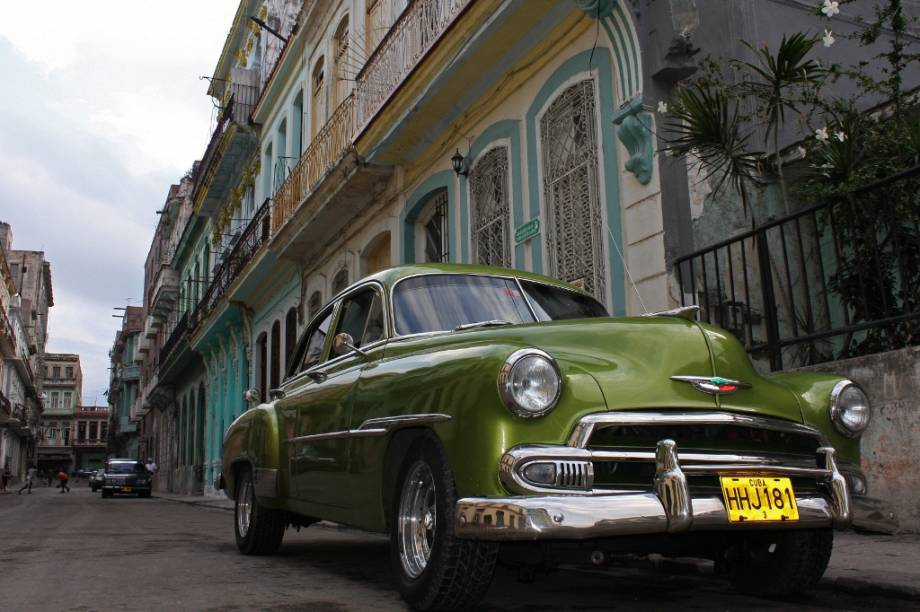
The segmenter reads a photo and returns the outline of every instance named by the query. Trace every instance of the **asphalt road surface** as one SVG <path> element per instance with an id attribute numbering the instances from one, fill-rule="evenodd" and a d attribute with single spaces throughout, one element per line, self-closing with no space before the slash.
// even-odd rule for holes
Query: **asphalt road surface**
<path id="1" fill-rule="evenodd" d="M 348 530 L 320 527 L 288 532 L 277 557 L 246 557 L 238 554 L 233 541 L 232 512 L 157 499 L 116 498 L 103 500 L 79 484 L 67 495 L 46 487 L 36 488 L 32 495 L 0 495 L 0 610 L 18 611 L 161 610 L 198 610 L 221 611 L 254 610 L 289 611 L 405 610 L 391 581 L 386 538 Z M 725 582 L 711 577 L 637 566 L 595 571 L 556 570 L 531 582 L 521 581 L 516 570 L 500 569 L 482 606 L 482 610 L 754 610 L 903 609 L 914 605 L 904 601 L 852 596 L 821 589 L 794 601 L 758 599 L 733 593 Z"/>

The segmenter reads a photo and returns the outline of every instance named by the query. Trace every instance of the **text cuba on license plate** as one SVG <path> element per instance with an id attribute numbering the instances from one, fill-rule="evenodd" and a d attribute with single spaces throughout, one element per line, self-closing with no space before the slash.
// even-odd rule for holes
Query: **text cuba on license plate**
<path id="1" fill-rule="evenodd" d="M 794 491 L 790 479 L 785 477 L 759 476 L 720 476 L 723 497 L 730 522 L 767 521 L 797 521 L 799 517 Z"/>

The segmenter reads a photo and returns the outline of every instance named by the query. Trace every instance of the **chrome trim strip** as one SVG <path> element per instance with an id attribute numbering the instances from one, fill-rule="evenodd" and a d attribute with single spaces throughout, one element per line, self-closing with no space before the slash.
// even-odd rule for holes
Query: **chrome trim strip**
<path id="1" fill-rule="evenodd" d="M 789 433 L 807 435 L 815 438 L 823 446 L 828 446 L 829 442 L 819 430 L 810 426 L 780 419 L 727 412 L 710 411 L 624 411 L 622 412 L 607 412 L 590 414 L 582 418 L 575 427 L 566 444 L 574 448 L 586 448 L 593 433 L 597 430 L 611 427 L 624 426 L 659 425 L 738 425 Z"/>
<path id="2" fill-rule="evenodd" d="M 289 438 L 283 441 L 287 444 L 293 444 L 354 437 L 367 437 L 382 436 L 399 429 L 424 424 L 431 424 L 445 422 L 453 419 L 450 415 L 435 413 L 427 413 L 425 414 L 405 415 L 367 419 L 354 429 L 313 434 Z"/>

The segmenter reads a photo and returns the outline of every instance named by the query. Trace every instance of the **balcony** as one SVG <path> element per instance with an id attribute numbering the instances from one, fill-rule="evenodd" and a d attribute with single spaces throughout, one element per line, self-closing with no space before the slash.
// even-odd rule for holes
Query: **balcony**
<path id="1" fill-rule="evenodd" d="M 172 268 L 167 263 L 161 264 L 154 284 L 153 295 L 150 305 L 150 312 L 157 321 L 161 320 L 166 317 L 175 304 L 179 293 L 179 275 L 178 271 Z"/>
<path id="2" fill-rule="evenodd" d="M 7 397 L 0 391 L 0 423 L 4 422 L 11 417 L 12 413 L 12 407 L 11 403 Z"/>
<path id="3" fill-rule="evenodd" d="M 178 342 L 185 334 L 187 330 L 188 315 L 186 312 L 178 321 L 175 327 L 171 332 L 169 336 L 160 349 L 159 356 L 159 363 L 162 364 L 166 362 Z"/>
<path id="4" fill-rule="evenodd" d="M 119 370 L 118 375 L 120 380 L 124 382 L 137 381 L 140 377 L 140 367 L 137 365 L 132 365 L 128 366 L 122 366 Z"/>
<path id="5" fill-rule="evenodd" d="M 104 449 L 106 446 L 106 440 L 101 438 L 96 439 L 76 439 L 72 441 L 72 446 L 75 448 L 100 448 Z"/>
<path id="6" fill-rule="evenodd" d="M 17 347 L 16 342 L 16 336 L 12 324 L 6 315 L 5 308 L 0 308 L 0 356 L 4 356 L 8 358 L 15 356 Z"/>
<path id="7" fill-rule="evenodd" d="M 258 90 L 255 86 L 233 83 L 231 94 L 217 125 L 194 178 L 193 202 L 196 212 L 205 215 L 211 215 L 226 201 L 239 178 L 242 166 L 256 149 L 257 141 L 255 133 L 249 126 L 249 117 L 258 95 Z"/>
<path id="8" fill-rule="evenodd" d="M 255 256 L 269 237 L 271 228 L 271 215 L 270 200 L 266 200 L 256 213 L 243 232 L 231 251 L 220 265 L 200 302 L 198 304 L 189 321 L 189 328 L 194 329 L 207 317 L 247 265 Z"/>
<path id="9" fill-rule="evenodd" d="M 318 132 L 300 160 L 294 167 L 275 195 L 275 203 L 272 222 L 272 233 L 277 234 L 320 181 L 337 163 L 350 147 L 355 131 L 355 97 L 353 93 L 337 108 L 322 129 Z"/>
<path id="10" fill-rule="evenodd" d="M 387 33 L 356 79 L 356 120 L 362 131 L 369 123 L 437 41 L 452 22 L 472 0 L 414 0 L 403 12 Z"/>

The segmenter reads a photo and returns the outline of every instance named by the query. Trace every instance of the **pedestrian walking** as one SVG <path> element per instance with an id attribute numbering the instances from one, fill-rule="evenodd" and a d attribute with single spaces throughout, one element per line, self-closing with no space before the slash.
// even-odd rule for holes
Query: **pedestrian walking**
<path id="1" fill-rule="evenodd" d="M 7 492 L 7 488 L 11 475 L 10 471 L 8 466 L 5 466 L 3 470 L 2 474 L 0 474 L 0 492 Z"/>
<path id="2" fill-rule="evenodd" d="M 146 470 L 152 474 L 158 471 L 158 466 L 153 458 L 148 458 L 147 462 L 145 465 Z"/>
<path id="3" fill-rule="evenodd" d="M 22 487 L 18 491 L 19 495 L 23 490 L 28 489 L 28 493 L 31 494 L 32 490 L 33 481 L 37 478 L 38 470 L 34 465 L 30 465 L 27 471 L 26 475 L 26 479 Z"/>
<path id="4" fill-rule="evenodd" d="M 60 493 L 70 492 L 70 488 L 68 485 L 69 476 L 63 470 L 57 473 L 57 478 L 59 479 L 59 483 Z"/>

